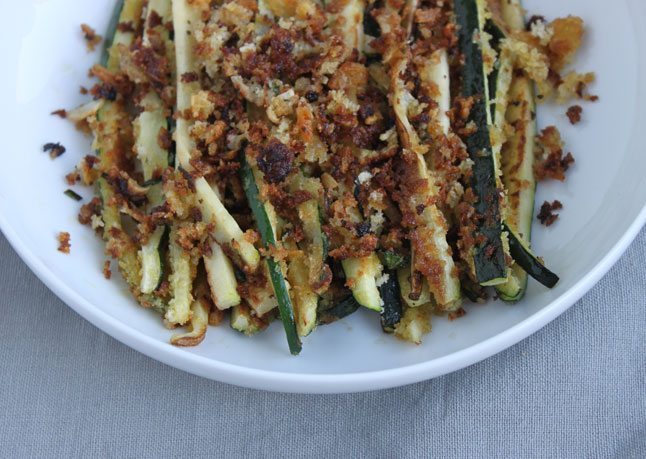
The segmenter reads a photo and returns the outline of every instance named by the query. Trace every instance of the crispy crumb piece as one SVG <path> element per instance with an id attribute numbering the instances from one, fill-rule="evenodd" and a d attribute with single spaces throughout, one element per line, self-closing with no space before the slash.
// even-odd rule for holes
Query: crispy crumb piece
<path id="1" fill-rule="evenodd" d="M 461 307 L 454 311 L 449 313 L 447 318 L 451 321 L 453 321 L 459 318 L 464 316 L 466 313 L 465 309 Z"/>
<path id="2" fill-rule="evenodd" d="M 66 149 L 66 148 L 59 143 L 53 143 L 49 142 L 51 143 L 46 143 L 43 147 L 43 152 L 49 152 L 50 158 L 55 159 L 65 153 Z"/>
<path id="3" fill-rule="evenodd" d="M 559 210 L 563 208 L 562 202 L 555 200 L 551 203 L 545 201 L 542 205 L 538 214 L 537 217 L 540 223 L 548 227 L 552 225 L 558 218 L 559 214 L 554 213 L 555 210 Z"/>
<path id="4" fill-rule="evenodd" d="M 50 114 L 54 116 L 57 116 L 64 119 L 67 117 L 67 111 L 64 109 L 57 109 L 59 110 L 52 111 Z"/>
<path id="5" fill-rule="evenodd" d="M 80 224 L 86 225 L 90 225 L 93 221 L 92 217 L 95 216 L 99 217 L 101 214 L 101 208 L 102 206 L 100 198 L 94 197 L 89 203 L 82 205 L 78 215 L 78 220 Z"/>
<path id="6" fill-rule="evenodd" d="M 541 180 L 548 179 L 565 180 L 565 173 L 575 161 L 571 153 L 563 154 L 563 142 L 560 134 L 558 130 L 555 126 L 550 126 L 542 130 L 541 134 L 537 138 L 538 145 L 535 169 L 536 179 Z"/>
<path id="7" fill-rule="evenodd" d="M 71 245 L 70 242 L 70 234 L 67 232 L 60 232 L 57 237 L 58 243 L 59 243 L 58 247 L 58 251 L 59 251 L 65 254 L 69 254 Z"/>
<path id="8" fill-rule="evenodd" d="M 80 181 L 80 176 L 79 172 L 75 169 L 75 170 L 71 172 L 65 176 L 66 183 L 70 186 L 73 186 Z"/>
<path id="9" fill-rule="evenodd" d="M 571 124 L 574 125 L 578 124 L 581 120 L 581 115 L 583 110 L 581 106 L 577 105 L 572 105 L 574 106 L 569 107 L 566 113 L 567 116 Z"/>
<path id="10" fill-rule="evenodd" d="M 223 319 L 224 321 L 225 312 L 214 307 L 210 309 L 208 321 L 209 325 L 216 326 L 222 323 Z"/>
<path id="11" fill-rule="evenodd" d="M 103 274 L 106 280 L 107 278 L 107 280 L 111 279 L 112 274 L 111 269 L 111 264 L 110 260 L 106 260 L 104 263 L 103 268 Z"/>
<path id="12" fill-rule="evenodd" d="M 97 45 L 101 42 L 102 38 L 100 35 L 96 34 L 95 30 L 86 24 L 81 24 L 81 28 L 87 47 L 88 51 L 94 51 Z"/>

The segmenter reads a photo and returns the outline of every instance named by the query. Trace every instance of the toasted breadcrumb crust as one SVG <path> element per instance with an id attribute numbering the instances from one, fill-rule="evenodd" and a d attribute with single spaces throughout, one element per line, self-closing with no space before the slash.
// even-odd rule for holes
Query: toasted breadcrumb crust
<path id="1" fill-rule="evenodd" d="M 568 118 L 571 124 L 574 125 L 578 124 L 581 120 L 581 116 L 583 111 L 583 108 L 579 105 L 574 105 L 569 107 L 566 113 L 566 115 Z"/>
<path id="2" fill-rule="evenodd" d="M 345 15 L 350 1 L 271 1 L 261 5 L 255 0 L 225 0 L 221 2 L 187 1 L 198 14 L 190 26 L 194 67 L 178 76 L 172 40 L 161 37 L 173 24 L 143 7 L 147 23 L 121 22 L 117 30 L 136 35 L 131 45 L 119 44 L 114 50 L 119 70 L 95 64 L 89 74 L 98 81 L 87 91 L 96 103 L 76 112 L 58 110 L 52 114 L 70 118 L 79 127 L 94 133 L 97 156 L 87 155 L 66 178 L 68 184 L 105 185 L 111 192 L 80 207 L 78 219 L 106 238 L 106 252 L 115 259 L 124 277 L 139 279 L 136 250 L 148 242 L 160 227 L 173 227 L 177 249 L 188 256 L 193 283 L 189 331 L 172 337 L 173 345 L 194 346 L 203 340 L 207 324 L 221 324 L 225 313 L 213 305 L 202 258 L 211 256 L 217 224 L 207 220 L 196 192 L 196 180 L 205 179 L 242 232 L 242 239 L 217 241 L 235 271 L 241 310 L 255 330 L 265 329 L 273 313 L 259 314 L 254 307 L 274 294 L 265 270 L 247 267 L 239 254 L 241 241 L 249 242 L 265 257 L 273 257 L 285 270 L 295 260 L 308 259 L 307 287 L 325 301 L 349 294 L 352 282 L 344 277 L 340 261 L 369 256 L 380 250 L 394 251 L 411 267 L 411 299 L 419 298 L 424 284 L 438 297 L 443 293 L 443 268 L 434 236 L 437 227 L 444 233 L 447 257 L 456 263 L 452 274 L 480 298 L 483 290 L 474 283 L 472 251 L 482 241 L 476 230 L 483 217 L 475 211 L 476 198 L 471 188 L 472 164 L 463 141 L 479 128 L 469 119 L 475 99 L 459 97 L 461 59 L 452 4 L 443 0 L 420 0 L 413 11 L 401 2 L 369 2 L 362 18 Z M 536 82 L 539 100 L 597 100 L 588 92 L 595 75 L 565 70 L 583 41 L 583 20 L 572 15 L 549 22 L 538 16 L 531 18 L 525 30 L 509 34 L 499 48 L 513 57 L 514 69 Z M 176 123 L 185 122 L 190 143 L 187 160 L 154 171 L 153 180 L 144 181 L 134 146 L 137 134 L 132 121 L 146 111 L 146 94 L 156 95 L 166 118 Z M 562 180 L 574 161 L 556 128 L 550 125 L 536 138 L 536 178 Z M 271 216 L 278 246 L 263 247 L 239 175 L 242 154 L 258 175 L 260 199 Z M 418 343 L 429 330 L 435 306 L 431 302 L 418 308 L 406 308 L 394 335 Z M 447 53 L 452 97 L 444 109 L 438 101 L 441 90 L 429 77 L 429 63 L 437 62 L 437 51 Z M 165 273 L 151 297 L 131 288 L 142 306 L 160 308 L 172 295 L 172 273 Z M 311 226 L 304 216 L 306 204 L 322 228 L 327 256 L 311 252 Z M 178 133 L 162 126 L 154 139 L 159 148 L 174 155 Z M 494 71 L 497 55 L 488 33 L 473 38 L 481 43 L 487 70 Z M 176 111 L 177 84 L 190 86 L 189 104 Z M 89 48 L 101 41 L 91 28 L 81 26 Z M 118 116 L 112 124 L 99 117 L 103 103 Z M 567 112 L 573 125 L 580 120 L 582 107 L 574 104 Z M 502 145 L 511 126 L 503 126 L 491 139 Z M 150 189 L 158 186 L 162 201 L 151 203 Z M 47 144 L 52 156 L 66 151 L 59 144 Z M 105 208 L 117 214 L 123 225 L 117 225 L 106 216 Z M 374 282 L 380 286 L 391 274 L 380 271 Z M 451 321 L 466 313 L 458 304 L 450 316 Z M 432 180 L 420 172 L 420 157 Z M 557 216 L 545 214 L 545 224 L 552 224 Z M 105 261 L 104 274 L 110 278 L 110 261 Z M 159 252 L 165 263 L 169 257 L 166 247 Z M 501 16 L 491 0 L 492 17 Z M 144 39 L 143 27 L 154 31 Z"/>
<path id="3" fill-rule="evenodd" d="M 70 233 L 68 232 L 59 232 L 57 236 L 58 246 L 58 251 L 59 251 L 65 254 L 69 254 L 70 252 L 71 245 L 70 240 Z"/>
<path id="4" fill-rule="evenodd" d="M 547 227 L 551 226 L 558 218 L 559 214 L 554 213 L 555 210 L 561 210 L 563 207 L 562 203 L 558 200 L 551 201 L 553 202 L 544 201 L 536 218 L 540 221 L 540 223 Z"/>
<path id="5" fill-rule="evenodd" d="M 101 43 L 102 37 L 96 34 L 95 30 L 86 24 L 81 24 L 81 30 L 83 34 L 86 44 L 88 51 L 94 51 L 97 45 Z"/>
<path id="6" fill-rule="evenodd" d="M 564 145 L 559 130 L 554 126 L 549 126 L 541 131 L 541 133 L 537 138 L 538 147 L 536 153 L 535 173 L 538 180 L 553 179 L 564 181 L 566 172 L 575 162 L 571 153 L 564 154 Z"/>
<path id="7" fill-rule="evenodd" d="M 103 265 L 103 273 L 104 277 L 106 280 L 110 280 L 112 275 L 111 266 L 111 262 L 110 260 L 106 260 Z"/>

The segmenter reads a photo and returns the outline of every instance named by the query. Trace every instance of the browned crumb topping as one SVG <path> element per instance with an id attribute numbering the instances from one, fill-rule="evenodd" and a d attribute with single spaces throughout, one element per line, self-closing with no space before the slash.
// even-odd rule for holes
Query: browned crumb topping
<path id="1" fill-rule="evenodd" d="M 167 151 L 171 149 L 172 145 L 172 137 L 169 131 L 165 128 L 161 128 L 158 135 L 157 140 L 158 145 L 163 149 Z"/>
<path id="2" fill-rule="evenodd" d="M 111 266 L 111 262 L 110 260 L 106 260 L 103 265 L 103 274 L 105 279 L 110 280 L 112 275 Z"/>
<path id="3" fill-rule="evenodd" d="M 535 173 L 538 180 L 551 179 L 555 179 L 561 181 L 565 181 L 565 173 L 575 161 L 571 153 L 563 154 L 563 143 L 558 129 L 554 126 L 550 126 L 542 130 L 541 134 L 537 138 L 537 142 L 539 147 L 537 151 L 537 162 L 535 166 Z"/>
<path id="4" fill-rule="evenodd" d="M 51 115 L 61 117 L 59 118 L 63 118 L 63 119 L 67 117 L 67 111 L 64 109 L 59 109 L 52 112 L 51 111 Z"/>
<path id="5" fill-rule="evenodd" d="M 78 171 L 74 170 L 66 175 L 65 177 L 66 183 L 70 186 L 72 186 L 76 184 L 80 181 L 80 175 Z"/>
<path id="6" fill-rule="evenodd" d="M 136 254 L 129 278 L 123 263 L 162 226 L 172 227 L 173 247 L 190 255 L 193 300 L 210 300 L 201 256 L 211 255 L 217 221 L 208 222 L 195 186 L 208 181 L 249 242 L 265 257 L 273 257 L 289 275 L 293 261 L 306 257 L 308 288 L 322 296 L 349 291 L 339 261 L 371 255 L 380 249 L 393 250 L 411 265 L 411 299 L 419 298 L 426 284 L 436 299 L 443 297 L 444 269 L 452 257 L 456 263 L 453 272 L 477 300 L 485 291 L 474 282 L 473 249 L 488 242 L 479 229 L 482 223 L 500 217 L 476 211 L 477 200 L 472 188 L 472 163 L 463 141 L 479 128 L 469 119 L 476 99 L 459 97 L 461 78 L 451 78 L 451 99 L 446 107 L 429 72 L 434 52 L 445 49 L 452 77 L 460 74 L 462 63 L 452 2 L 444 0 L 421 0 L 412 8 L 400 0 L 370 2 L 364 17 L 382 32 L 354 38 L 347 31 L 362 24 L 344 13 L 348 0 L 324 2 L 267 2 L 271 15 L 261 37 L 253 26 L 261 13 L 255 0 L 188 1 L 202 16 L 190 25 L 195 57 L 190 73 L 176 67 L 172 38 L 165 36 L 171 28 L 156 12 L 146 11 L 148 22 L 118 23 L 118 30 L 135 34 L 132 43 L 117 46 L 118 65 L 95 65 L 90 72 L 96 83 L 88 92 L 97 102 L 88 102 L 86 126 L 93 132 L 100 157 L 88 156 L 65 178 L 71 186 L 79 181 L 89 185 L 101 178 L 111 193 L 103 204 L 98 197 L 80 208 L 78 219 L 106 238 L 106 253 L 119 261 L 117 265 L 142 305 L 152 305 L 138 290 Z M 563 72 L 582 42 L 583 21 L 573 16 L 547 23 L 541 16 L 531 18 L 526 29 L 508 34 L 504 44 L 512 54 L 516 76 L 527 76 L 538 85 L 540 99 L 596 99 L 586 91 L 595 75 Z M 140 124 L 132 122 L 160 103 L 164 118 L 186 121 L 190 145 L 178 145 L 180 167 L 161 167 L 153 171 L 138 167 Z M 236 269 L 242 310 L 251 314 L 257 328 L 264 328 L 273 315 L 256 316 L 255 309 L 272 287 L 263 269 L 255 270 L 243 262 L 238 239 L 219 244 Z M 242 153 L 258 176 L 259 199 L 279 217 L 275 245 L 263 249 L 239 172 Z M 573 161 L 555 127 L 548 127 L 537 137 L 536 177 L 562 180 Z M 312 238 L 311 218 L 319 218 L 328 242 L 329 257 L 323 257 Z M 172 273 L 168 273 L 153 295 L 166 302 L 174 296 Z M 157 145 L 172 154 L 175 144 L 167 127 L 155 132 Z M 177 110 L 177 75 L 190 94 L 189 104 Z M 553 224 L 560 202 L 556 201 L 538 216 L 545 225 Z M 106 100 L 115 112 L 109 123 L 95 115 Z M 574 105 L 566 112 L 573 125 L 581 120 L 582 108 Z M 221 323 L 224 313 L 210 305 L 209 323 Z M 89 46 L 98 36 L 84 24 L 83 31 Z M 504 126 L 495 141 L 501 144 L 513 126 Z M 110 224 L 113 215 L 127 218 L 123 226 Z M 461 307 L 448 315 L 452 321 L 466 314 Z M 174 344 L 195 345 L 204 335 Z M 103 263 L 104 277 L 111 278 L 110 261 Z M 369 60 L 361 52 L 364 43 L 372 52 Z M 484 252 L 492 257 L 495 248 L 487 244 Z M 150 92 L 159 97 L 154 104 L 148 101 Z M 64 109 L 53 113 L 65 118 Z"/>
<path id="7" fill-rule="evenodd" d="M 223 322 L 225 316 L 224 311 L 221 310 L 214 307 L 212 307 L 210 311 L 208 321 L 209 325 L 213 326 L 217 326 Z"/>
<path id="8" fill-rule="evenodd" d="M 581 120 L 581 115 L 583 111 L 582 107 L 578 105 L 574 105 L 570 107 L 569 107 L 566 113 L 567 116 L 571 124 L 574 125 L 578 124 Z"/>
<path id="9" fill-rule="evenodd" d="M 291 169 L 294 156 L 294 151 L 276 139 L 271 139 L 260 151 L 257 160 L 258 167 L 264 174 L 266 180 L 270 183 L 275 183 L 283 181 L 287 176 Z"/>
<path id="10" fill-rule="evenodd" d="M 551 203 L 546 200 L 542 205 L 538 214 L 537 217 L 540 223 L 547 227 L 551 226 L 558 218 L 560 215 L 553 212 L 563 208 L 562 202 L 555 200 Z"/>
<path id="11" fill-rule="evenodd" d="M 181 75 L 181 81 L 184 83 L 191 83 L 197 81 L 198 81 L 199 77 L 197 73 L 195 72 L 188 72 Z"/>
<path id="12" fill-rule="evenodd" d="M 66 152 L 66 148 L 59 143 L 53 143 L 49 142 L 51 143 L 46 143 L 43 147 L 43 152 L 49 152 L 49 154 L 52 159 L 56 159 L 57 158 Z"/>
<path id="13" fill-rule="evenodd" d="M 461 307 L 454 311 L 449 313 L 447 318 L 451 321 L 453 321 L 457 319 L 466 315 L 466 310 Z"/>
<path id="14" fill-rule="evenodd" d="M 134 32 L 135 30 L 133 25 L 132 22 L 120 22 L 117 26 L 118 30 L 123 33 Z"/>
<path id="15" fill-rule="evenodd" d="M 78 220 L 81 224 L 86 225 L 90 225 L 93 219 L 92 216 L 99 217 L 101 214 L 101 210 L 102 204 L 100 198 L 94 197 L 89 203 L 82 205 L 78 215 Z"/>
<path id="16" fill-rule="evenodd" d="M 102 37 L 97 34 L 93 28 L 86 24 L 81 24 L 81 28 L 87 47 L 88 51 L 94 51 L 96 47 L 101 41 Z"/>
<path id="17" fill-rule="evenodd" d="M 69 254 L 71 245 L 70 242 L 70 234 L 67 232 L 60 232 L 57 237 L 58 243 L 58 251 L 59 251 L 65 254 Z"/>

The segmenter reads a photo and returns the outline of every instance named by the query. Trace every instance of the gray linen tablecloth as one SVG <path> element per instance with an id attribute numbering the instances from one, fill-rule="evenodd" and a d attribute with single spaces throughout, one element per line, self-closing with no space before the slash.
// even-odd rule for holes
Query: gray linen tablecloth
<path id="1" fill-rule="evenodd" d="M 0 328 L 0 457 L 305 457 L 618 457 L 646 457 L 646 230 L 642 232 L 619 263 L 591 292 L 561 317 L 525 341 L 479 364 L 440 378 L 402 388 L 361 394 L 321 396 L 278 394 L 238 388 L 193 376 L 163 365 L 124 346 L 86 322 L 49 292 L 17 257 L 4 238 L 0 236 L 0 289 L 3 304 Z"/>

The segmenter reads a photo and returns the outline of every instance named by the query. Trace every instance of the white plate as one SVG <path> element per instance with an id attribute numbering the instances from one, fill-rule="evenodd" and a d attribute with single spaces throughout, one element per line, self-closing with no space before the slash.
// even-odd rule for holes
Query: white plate
<path id="1" fill-rule="evenodd" d="M 107 282 L 102 276 L 103 246 L 90 230 L 76 223 L 78 204 L 61 194 L 66 187 L 63 177 L 83 155 L 91 153 L 89 140 L 75 132 L 67 122 L 48 115 L 53 109 L 74 107 L 85 99 L 78 92 L 79 84 L 89 85 L 87 69 L 98 57 L 87 53 L 78 28 L 82 21 L 104 31 L 115 0 L 25 0 L 18 2 L 3 1 L 5 20 L 0 31 L 4 63 L 0 79 L 2 158 L 0 173 L 0 228 L 23 259 L 48 287 L 81 315 L 112 336 L 143 353 L 168 364 L 199 375 L 234 384 L 277 391 L 310 392 L 347 392 L 399 386 L 445 374 L 483 359 L 510 346 L 544 326 L 579 299 L 616 261 L 646 221 L 646 136 L 644 68 L 646 61 L 646 3 L 641 0 L 608 1 L 572 0 L 526 0 L 529 11 L 552 18 L 570 13 L 583 17 L 589 29 L 577 63 L 577 69 L 597 71 L 598 81 L 592 90 L 602 97 L 597 104 L 585 104 L 582 124 L 570 127 L 564 114 L 566 107 L 540 107 L 539 126 L 558 124 L 577 161 L 566 182 L 541 185 L 536 202 L 558 198 L 565 206 L 560 219 L 552 228 L 535 227 L 534 247 L 563 279 L 553 291 L 531 282 L 525 301 L 513 306 L 497 302 L 469 308 L 465 317 L 453 323 L 438 318 L 433 320 L 433 331 L 421 346 L 412 346 L 381 333 L 378 316 L 365 310 L 335 325 L 322 327 L 304 341 L 304 349 L 300 357 L 289 356 L 280 323 L 274 323 L 266 333 L 247 339 L 224 326 L 209 329 L 205 342 L 195 349 L 179 349 L 168 344 L 169 334 L 157 316 L 136 306 L 118 276 Z M 61 141 L 69 151 L 55 162 L 41 151 L 43 143 Z M 60 231 L 71 232 L 72 255 L 57 253 L 56 234 Z"/>

